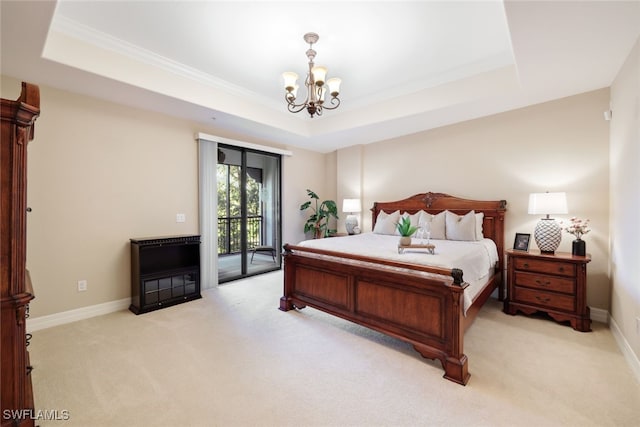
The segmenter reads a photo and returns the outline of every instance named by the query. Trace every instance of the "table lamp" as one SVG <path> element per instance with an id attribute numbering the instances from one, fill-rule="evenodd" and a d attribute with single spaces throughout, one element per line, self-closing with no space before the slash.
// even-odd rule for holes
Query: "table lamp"
<path id="1" fill-rule="evenodd" d="M 345 226 L 348 234 L 351 235 L 355 234 L 353 229 L 358 226 L 358 222 L 357 217 L 355 213 L 361 213 L 361 206 L 360 199 L 343 199 L 343 207 L 342 211 L 348 214 L 345 220 Z"/>
<path id="2" fill-rule="evenodd" d="M 547 216 L 540 219 L 535 228 L 534 235 L 535 240 L 538 247 L 542 253 L 553 254 L 558 247 L 561 241 L 561 227 L 555 219 L 550 218 L 550 214 L 568 214 L 567 206 L 566 192 L 557 192 L 553 193 L 547 192 L 545 193 L 530 193 L 528 211 L 529 214 L 542 214 Z"/>

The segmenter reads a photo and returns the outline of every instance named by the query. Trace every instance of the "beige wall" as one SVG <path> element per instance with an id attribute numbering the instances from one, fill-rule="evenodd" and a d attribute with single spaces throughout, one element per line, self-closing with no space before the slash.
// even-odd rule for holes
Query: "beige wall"
<path id="1" fill-rule="evenodd" d="M 640 119 L 640 40 L 639 38 L 611 88 L 611 106 L 613 113 L 610 136 L 611 144 L 610 174 L 611 212 L 611 260 L 612 292 L 611 315 L 636 357 L 636 367 L 640 356 L 640 332 L 636 323 L 640 321 L 640 287 L 637 282 L 640 275 L 640 226 L 639 222 L 640 202 Z"/>
<path id="2" fill-rule="evenodd" d="M 335 153 L 324 154 L 288 147 L 294 152 L 293 156 L 285 158 L 283 164 L 283 219 L 282 223 L 283 233 L 283 243 L 297 243 L 306 238 L 311 238 L 310 234 L 305 236 L 303 232 L 304 224 L 311 213 L 310 210 L 300 211 L 300 205 L 309 200 L 306 190 L 309 189 L 313 191 L 323 200 L 335 200 Z"/>
<path id="3" fill-rule="evenodd" d="M 338 185 L 337 192 L 337 198 L 339 213 L 338 232 L 346 232 L 345 224 L 345 220 L 348 213 L 342 213 L 342 203 L 345 198 L 356 198 L 361 199 L 362 195 L 362 174 L 363 170 L 362 157 L 364 146 L 358 145 L 339 150 L 337 153 L 336 159 L 337 163 L 337 181 Z M 362 212 L 356 215 L 359 225 L 362 225 L 362 219 L 366 212 Z M 369 208 L 362 206 L 363 211 Z"/>
<path id="4" fill-rule="evenodd" d="M 591 219 L 593 231 L 586 236 L 587 249 L 594 257 L 588 268 L 588 302 L 590 306 L 608 310 L 610 305 L 609 257 L 608 166 L 609 147 L 608 124 L 602 117 L 609 104 L 609 89 L 592 92 L 382 142 L 362 146 L 360 153 L 352 148 L 340 150 L 338 176 L 350 177 L 348 183 L 340 182 L 339 189 L 362 187 L 364 230 L 371 230 L 371 218 L 368 210 L 374 201 L 390 201 L 427 191 L 442 192 L 465 198 L 494 200 L 507 199 L 506 232 L 506 247 L 512 247 L 515 232 L 532 233 L 538 218 L 527 213 L 528 195 L 533 192 L 566 191 L 570 214 L 556 217 L 567 221 L 572 215 Z M 565 233 L 559 251 L 571 251 L 572 236 Z M 349 169 L 355 164 L 361 164 L 361 182 Z"/>
<path id="5" fill-rule="evenodd" d="M 29 149 L 29 204 L 33 207 L 28 228 L 28 263 L 36 285 L 37 298 L 31 306 L 34 317 L 127 298 L 130 294 L 128 241 L 130 237 L 197 232 L 197 146 L 192 137 L 197 131 L 236 139 L 243 138 L 186 121 L 126 107 L 42 86 L 42 114 L 36 124 L 36 137 Z M 606 89 L 383 142 L 348 148 L 327 155 L 262 141 L 248 141 L 290 149 L 294 155 L 283 159 L 283 243 L 303 240 L 302 227 L 307 215 L 298 209 L 306 199 L 306 187 L 316 191 L 322 199 L 334 199 L 340 207 L 342 198 L 361 195 L 363 202 L 362 229 L 370 229 L 369 207 L 376 200 L 393 200 L 424 191 L 440 191 L 464 197 L 508 200 L 506 245 L 510 247 L 515 232 L 532 232 L 537 219 L 526 213 L 528 193 L 549 190 L 567 191 L 571 215 L 591 218 L 594 231 L 586 237 L 588 250 L 594 256 L 589 268 L 588 305 L 609 309 L 608 124 L 602 120 L 602 112 L 609 106 L 609 91 Z M 19 81 L 3 77 L 2 97 L 15 99 L 19 93 Z M 89 291 L 76 292 L 76 281 L 88 279 Z M 560 250 L 570 250 L 570 235 L 565 234 Z M 187 223 L 175 223 L 175 213 L 186 213 Z M 344 228 L 342 214 L 339 226 Z"/>
<path id="6" fill-rule="evenodd" d="M 129 238 L 136 237 L 192 233 L 198 233 L 198 184 L 196 131 L 234 139 L 244 138 L 191 122 L 123 106 L 47 87 L 41 86 L 41 114 L 36 123 L 35 137 L 28 148 L 28 203 L 34 211 L 28 215 L 28 266 L 34 282 L 36 298 L 31 305 L 31 315 L 36 317 L 128 298 L 130 294 L 130 271 Z M 303 240 L 302 225 L 305 217 L 297 208 L 306 198 L 305 188 L 313 188 L 327 198 L 335 197 L 335 153 L 327 155 L 254 140 L 247 141 L 291 150 L 294 155 L 283 160 L 283 241 Z M 2 98 L 16 99 L 20 93 L 20 81 L 2 76 Z M 77 292 L 77 280 L 88 280 L 88 291 Z M 186 223 L 175 223 L 176 212 L 186 214 Z"/>

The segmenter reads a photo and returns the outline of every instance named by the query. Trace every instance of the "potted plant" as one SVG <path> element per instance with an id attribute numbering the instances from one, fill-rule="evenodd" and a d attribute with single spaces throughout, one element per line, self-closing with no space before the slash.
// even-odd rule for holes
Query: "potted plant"
<path id="1" fill-rule="evenodd" d="M 411 244 L 411 237 L 418 229 L 418 227 L 411 224 L 410 217 L 406 216 L 401 218 L 401 219 L 397 224 L 396 222 L 396 227 L 401 236 L 400 241 L 400 245 L 407 246 Z"/>
<path id="2" fill-rule="evenodd" d="M 313 212 L 304 225 L 304 232 L 313 231 L 314 238 L 320 238 L 325 237 L 332 232 L 336 232 L 336 230 L 330 230 L 328 227 L 328 222 L 331 217 L 338 219 L 336 202 L 332 200 L 327 200 L 320 202 L 317 194 L 307 188 L 307 194 L 312 200 L 303 203 L 300 207 L 301 211 L 311 208 Z"/>

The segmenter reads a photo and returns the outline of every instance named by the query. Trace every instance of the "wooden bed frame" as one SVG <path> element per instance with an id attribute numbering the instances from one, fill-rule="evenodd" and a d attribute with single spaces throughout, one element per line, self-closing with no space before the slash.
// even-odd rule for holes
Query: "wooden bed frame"
<path id="1" fill-rule="evenodd" d="M 504 217 L 507 201 L 477 201 L 458 198 L 446 194 L 429 192 L 415 195 L 406 199 L 392 202 L 375 202 L 372 210 L 373 227 L 380 210 L 390 213 L 395 211 L 415 213 L 421 210 L 434 214 L 446 210 L 462 215 L 472 210 L 484 213 L 483 234 L 496 242 L 499 260 L 493 275 L 467 311 L 463 314 L 463 291 L 468 285 L 463 280 L 463 271 L 454 268 L 450 270 L 291 245 L 284 245 L 284 294 L 280 300 L 280 310 L 284 311 L 309 306 L 408 342 L 425 358 L 441 360 L 445 378 L 465 386 L 470 377 L 467 357 L 463 351 L 464 333 L 492 292 L 498 287 L 500 300 L 503 296 L 502 274 L 504 259 Z"/>

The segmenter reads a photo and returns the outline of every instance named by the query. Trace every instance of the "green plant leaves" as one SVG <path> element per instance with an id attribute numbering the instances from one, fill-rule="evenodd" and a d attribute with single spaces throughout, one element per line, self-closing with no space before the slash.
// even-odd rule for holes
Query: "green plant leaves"
<path id="1" fill-rule="evenodd" d="M 418 227 L 411 225 L 411 221 L 409 217 L 405 217 L 401 217 L 403 218 L 399 221 L 401 222 L 396 223 L 396 227 L 401 236 L 410 236 L 414 234 L 418 229 Z"/>
<path id="2" fill-rule="evenodd" d="M 309 217 L 304 225 L 304 232 L 314 231 L 314 235 L 319 234 L 322 236 L 326 236 L 331 231 L 336 231 L 328 229 L 328 222 L 331 217 L 338 219 L 337 203 L 332 200 L 326 200 L 319 203 L 319 198 L 317 194 L 311 190 L 307 189 L 307 193 L 310 198 L 315 201 L 315 206 L 312 205 L 312 201 L 307 201 L 300 206 L 300 211 L 311 208 L 313 212 Z"/>
<path id="3" fill-rule="evenodd" d="M 304 210 L 308 208 L 311 204 L 311 201 L 308 201 L 304 203 L 300 206 L 300 210 Z"/>

